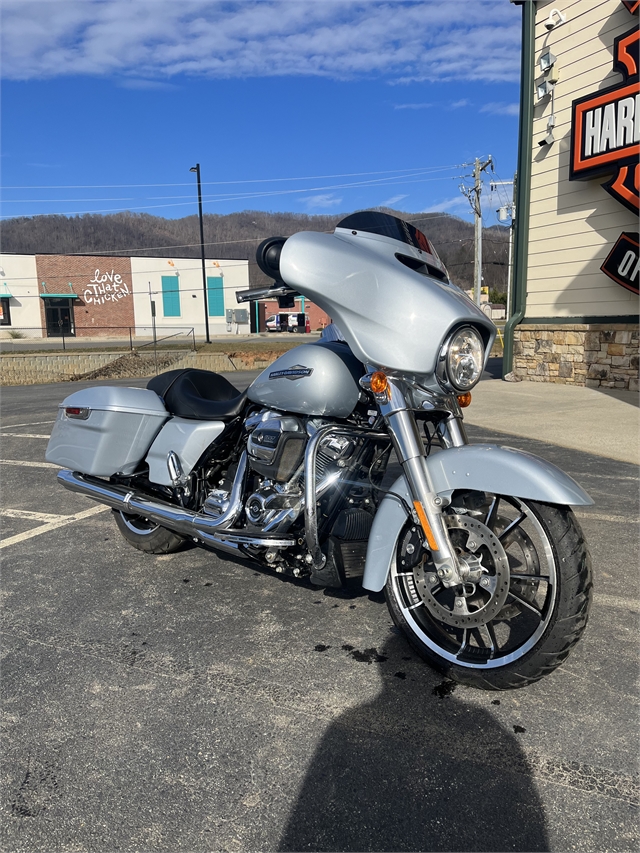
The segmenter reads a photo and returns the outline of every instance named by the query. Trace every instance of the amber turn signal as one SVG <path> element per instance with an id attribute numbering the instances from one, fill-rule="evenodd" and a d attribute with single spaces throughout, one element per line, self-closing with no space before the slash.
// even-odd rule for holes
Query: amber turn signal
<path id="1" fill-rule="evenodd" d="M 466 392 L 468 393 L 462 394 L 457 396 L 458 403 L 461 408 L 467 407 L 471 404 L 472 396 L 470 392 Z"/>
<path id="2" fill-rule="evenodd" d="M 414 501 L 414 508 L 418 517 L 428 542 L 429 546 L 432 551 L 438 550 L 438 546 L 434 535 L 429 523 L 422 503 L 418 501 Z"/>
<path id="3" fill-rule="evenodd" d="M 388 380 L 386 375 L 382 371 L 378 371 L 371 374 L 370 385 L 371 391 L 376 394 L 380 394 L 385 393 L 388 389 Z"/>

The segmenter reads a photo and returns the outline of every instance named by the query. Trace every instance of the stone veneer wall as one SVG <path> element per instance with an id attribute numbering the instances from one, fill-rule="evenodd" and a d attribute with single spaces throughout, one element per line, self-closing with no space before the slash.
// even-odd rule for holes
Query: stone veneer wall
<path id="1" fill-rule="evenodd" d="M 520 378 L 531 381 L 550 382 L 596 387 L 638 390 L 639 344 L 639 328 L 637 324 L 570 324 L 559 326 L 555 324 L 530 324 L 518 326 L 514 331 L 514 359 L 513 372 Z"/>

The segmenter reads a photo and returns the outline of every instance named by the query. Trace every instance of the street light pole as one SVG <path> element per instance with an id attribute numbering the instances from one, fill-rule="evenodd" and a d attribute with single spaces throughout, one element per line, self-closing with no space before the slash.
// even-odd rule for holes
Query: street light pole
<path id="1" fill-rule="evenodd" d="M 206 342 L 211 343 L 210 337 L 208 313 L 207 285 L 205 263 L 205 248 L 204 241 L 203 220 L 202 201 L 201 186 L 200 165 L 198 162 L 195 166 L 190 168 L 189 172 L 195 172 L 197 176 L 198 199 L 199 211 L 199 221 L 201 254 L 203 285 L 204 307 Z"/>

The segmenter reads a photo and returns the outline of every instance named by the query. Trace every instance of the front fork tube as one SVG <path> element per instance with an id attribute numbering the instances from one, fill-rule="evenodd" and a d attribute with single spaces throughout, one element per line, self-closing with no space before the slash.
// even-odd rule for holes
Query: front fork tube
<path id="1" fill-rule="evenodd" d="M 426 464 L 424 446 L 413 414 L 410 410 L 404 409 L 395 411 L 385 416 L 394 445 L 395 452 L 402 466 L 414 503 L 412 509 L 424 531 L 440 581 L 447 587 L 455 586 L 462 583 L 458 561 L 450 542 L 442 511 L 447 502 L 435 493 Z M 449 446 L 466 443 L 463 432 L 459 431 L 457 419 L 452 417 L 444 432 Z"/>

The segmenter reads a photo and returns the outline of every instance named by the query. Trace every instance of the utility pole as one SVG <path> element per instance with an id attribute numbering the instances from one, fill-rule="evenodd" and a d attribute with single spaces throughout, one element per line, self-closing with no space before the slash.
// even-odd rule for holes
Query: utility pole
<path id="1" fill-rule="evenodd" d="M 512 196 L 511 201 L 503 205 L 496 211 L 499 223 L 503 223 L 510 219 L 509 232 L 507 278 L 507 289 L 506 320 L 510 320 L 511 312 L 512 274 L 512 266 L 513 247 L 516 218 L 516 208 L 515 201 L 517 185 L 517 171 L 512 181 L 502 181 L 490 184 L 492 194 L 499 186 L 503 187 L 508 185 L 512 185 Z"/>
<path id="2" fill-rule="evenodd" d="M 482 271 L 482 215 L 480 199 L 482 188 L 482 174 L 490 165 L 493 172 L 493 163 L 492 156 L 488 155 L 487 161 L 482 162 L 476 157 L 474 168 L 474 185 L 472 189 L 461 184 L 460 189 L 470 202 L 474 216 L 474 280 L 475 302 L 479 307 L 481 303 Z"/>

